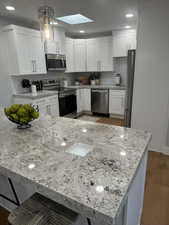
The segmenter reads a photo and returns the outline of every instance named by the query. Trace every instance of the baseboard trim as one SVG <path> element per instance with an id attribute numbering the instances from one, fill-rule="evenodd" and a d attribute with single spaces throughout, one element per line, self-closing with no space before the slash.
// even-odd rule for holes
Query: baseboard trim
<path id="1" fill-rule="evenodd" d="M 167 155 L 169 155 L 169 147 L 167 146 L 162 147 L 159 151 L 159 149 L 151 148 L 149 148 L 149 151 L 152 151 L 161 153 Z"/>

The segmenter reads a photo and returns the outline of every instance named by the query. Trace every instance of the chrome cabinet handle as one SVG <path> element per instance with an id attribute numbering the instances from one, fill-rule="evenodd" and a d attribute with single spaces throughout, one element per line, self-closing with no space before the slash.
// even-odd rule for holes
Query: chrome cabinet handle
<path id="1" fill-rule="evenodd" d="M 34 61 L 32 59 L 31 63 L 32 61 L 32 72 L 34 72 Z"/>
<path id="2" fill-rule="evenodd" d="M 35 72 L 37 72 L 37 64 L 36 60 L 34 61 L 35 65 Z"/>
<path id="3" fill-rule="evenodd" d="M 37 69 L 36 60 L 32 60 L 32 72 L 37 72 Z"/>

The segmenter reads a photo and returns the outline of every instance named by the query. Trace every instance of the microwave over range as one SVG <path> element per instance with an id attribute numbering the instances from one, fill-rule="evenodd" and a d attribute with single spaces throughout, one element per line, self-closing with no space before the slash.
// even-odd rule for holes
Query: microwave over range
<path id="1" fill-rule="evenodd" d="M 47 71 L 53 71 L 62 70 L 66 70 L 66 57 L 65 55 L 51 54 L 47 54 L 45 55 L 46 57 L 46 63 Z"/>

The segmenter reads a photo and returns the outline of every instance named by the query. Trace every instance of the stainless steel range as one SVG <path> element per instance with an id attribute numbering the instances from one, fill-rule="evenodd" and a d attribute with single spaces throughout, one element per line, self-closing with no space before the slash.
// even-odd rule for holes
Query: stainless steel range
<path id="1" fill-rule="evenodd" d="M 59 108 L 60 116 L 68 116 L 72 114 L 76 115 L 77 113 L 77 108 L 76 93 L 76 89 L 72 89 L 63 87 L 61 86 L 59 81 L 55 80 L 44 80 L 43 83 L 43 89 L 46 90 L 54 91 L 58 91 L 59 104 Z"/>

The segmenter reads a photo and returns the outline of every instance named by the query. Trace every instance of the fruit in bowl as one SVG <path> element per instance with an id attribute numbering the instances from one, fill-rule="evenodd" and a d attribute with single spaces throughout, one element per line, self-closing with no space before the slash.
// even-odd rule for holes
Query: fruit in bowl
<path id="1" fill-rule="evenodd" d="M 30 122 L 38 118 L 39 116 L 39 111 L 37 106 L 35 109 L 35 106 L 28 104 L 14 104 L 9 107 L 4 109 L 5 114 L 9 120 L 17 124 L 18 124 L 18 128 L 26 128 L 31 127 Z"/>

